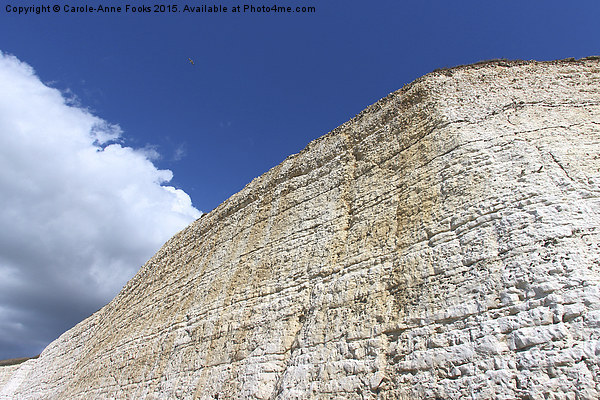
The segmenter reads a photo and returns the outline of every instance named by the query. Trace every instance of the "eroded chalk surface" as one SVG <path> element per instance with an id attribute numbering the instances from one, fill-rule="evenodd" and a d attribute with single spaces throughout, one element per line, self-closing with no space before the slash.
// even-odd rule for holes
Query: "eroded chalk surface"
<path id="1" fill-rule="evenodd" d="M 437 399 L 599 399 L 600 395 L 600 65 L 599 59 L 547 62 L 493 62 L 433 72 L 385 98 L 248 184 L 243 190 L 172 238 L 139 272 L 112 302 L 49 345 L 39 358 L 2 374 L 0 397 L 22 399 L 56 398 L 63 399 L 224 399 Z"/>

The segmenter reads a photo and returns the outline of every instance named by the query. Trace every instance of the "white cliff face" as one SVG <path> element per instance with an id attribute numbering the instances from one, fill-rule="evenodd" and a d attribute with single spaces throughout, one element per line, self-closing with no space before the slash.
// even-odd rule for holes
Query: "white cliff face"
<path id="1" fill-rule="evenodd" d="M 600 60 L 590 59 L 580 61 L 487 63 L 434 72 L 379 101 L 354 118 L 255 180 L 217 208 L 172 238 L 139 272 L 112 302 L 49 345 L 40 358 L 2 373 L 0 398 L 49 399 L 197 399 L 240 398 L 277 399 L 467 399 L 600 399 Z"/>

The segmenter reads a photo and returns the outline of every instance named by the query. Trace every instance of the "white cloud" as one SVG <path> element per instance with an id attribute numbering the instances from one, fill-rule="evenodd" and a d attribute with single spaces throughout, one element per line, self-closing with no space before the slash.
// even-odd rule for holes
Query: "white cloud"
<path id="1" fill-rule="evenodd" d="M 43 84 L 30 66 L 9 55 L 0 52 L 0 341 L 0 358 L 31 355 L 62 332 L 109 301 L 146 260 L 170 237 L 201 215 L 185 192 L 165 185 L 172 179 L 172 171 L 157 169 L 152 162 L 157 153 L 146 148 L 137 150 L 121 145 L 121 127 L 105 121 L 76 106 L 58 91 Z"/>

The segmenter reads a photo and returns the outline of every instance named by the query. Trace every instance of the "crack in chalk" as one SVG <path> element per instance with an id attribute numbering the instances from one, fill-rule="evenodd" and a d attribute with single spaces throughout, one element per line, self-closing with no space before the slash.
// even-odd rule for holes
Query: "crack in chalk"
<path id="1" fill-rule="evenodd" d="M 571 177 L 567 171 L 557 159 L 553 154 L 552 152 L 548 152 L 548 153 L 556 164 L 562 169 L 565 174 L 571 181 L 575 182 L 575 180 Z"/>
<path id="2" fill-rule="evenodd" d="M 508 103 L 497 109 L 490 112 L 485 115 L 474 120 L 464 121 L 471 125 L 480 123 L 492 117 L 503 114 L 507 111 L 512 110 L 518 111 L 526 107 L 533 106 L 550 108 L 567 107 L 581 108 L 588 107 L 592 107 L 600 105 L 600 102 L 593 102 L 571 103 L 567 102 L 561 103 L 550 103 L 542 101 L 525 102 L 521 101 L 518 102 L 514 100 L 512 102 Z M 509 120 L 507 115 L 507 121 L 513 125 L 516 125 Z"/>
<path id="3" fill-rule="evenodd" d="M 294 335 L 294 339 L 291 344 L 289 349 L 285 351 L 284 355 L 287 355 L 287 360 L 285 360 L 285 365 L 280 375 L 277 380 L 273 389 L 273 393 L 270 399 L 273 400 L 280 396 L 283 391 L 283 384 L 285 373 L 290 365 L 290 361 L 292 360 L 292 355 L 295 350 L 299 348 L 299 344 L 298 340 L 300 333 L 306 325 L 306 316 L 304 315 L 307 310 L 303 310 L 305 311 L 298 317 L 298 321 L 300 325 L 296 331 Z"/>

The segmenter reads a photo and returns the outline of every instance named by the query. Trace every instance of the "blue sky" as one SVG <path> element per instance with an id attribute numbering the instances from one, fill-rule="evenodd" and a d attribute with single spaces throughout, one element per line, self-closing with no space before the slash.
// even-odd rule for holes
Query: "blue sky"
<path id="1" fill-rule="evenodd" d="M 20 16 L 0 12 L 0 48 L 33 66 L 42 80 L 59 89 L 68 89 L 99 116 L 122 127 L 128 144 L 135 146 L 153 145 L 163 157 L 156 163 L 175 172 L 173 184 L 189 193 L 195 206 L 207 213 L 252 179 L 361 111 L 364 107 L 433 69 L 495 58 L 528 59 L 552 59 L 600 54 L 600 4 L 596 1 L 573 2 L 551 1 L 377 1 L 373 6 L 363 1 L 295 0 L 284 4 L 316 6 L 315 14 L 120 14 L 114 15 L 48 14 Z M 175 157 L 178 150 L 185 152 L 185 157 Z M 227 6 L 238 2 L 222 1 Z M 126 4 L 112 0 L 108 4 Z"/>
<path id="2" fill-rule="evenodd" d="M 124 275 L 114 279 L 102 278 L 97 265 L 101 259 L 82 254 L 78 260 L 68 260 L 46 271 L 50 275 L 73 270 L 74 263 L 96 265 L 85 270 L 95 280 L 84 293 L 98 292 L 76 309 L 65 305 L 83 294 L 72 288 L 47 287 L 45 295 L 23 294 L 22 288 L 39 284 L 28 280 L 43 268 L 39 260 L 51 257 L 50 253 L 39 254 L 38 260 L 21 261 L 14 255 L 3 271 L 3 251 L 16 246 L 0 239 L 0 272 L 15 277 L 5 280 L 5 293 L 11 292 L 12 299 L 0 297 L 0 313 L 10 314 L 10 325 L 0 326 L 0 358 L 37 354 L 48 342 L 112 298 L 122 285 L 167 238 L 197 216 L 197 209 L 207 213 L 255 178 L 389 93 L 435 69 L 495 58 L 549 60 L 600 54 L 599 1 L 389 1 L 288 0 L 276 5 L 316 7 L 315 13 L 272 14 L 258 13 L 189 14 L 181 13 L 106 14 L 48 13 L 21 16 L 7 12 L 5 5 L 57 4 L 126 5 L 122 0 L 31 2 L 6 0 L 0 10 L 0 53 L 15 57 L 7 62 L 10 70 L 17 60 L 35 71 L 27 79 L 60 91 L 68 106 L 84 110 L 119 133 L 117 152 L 140 166 L 140 154 L 149 161 L 141 174 L 156 182 L 157 171 L 171 171 L 171 177 L 158 184 L 172 187 L 169 199 L 149 183 L 141 190 L 167 211 L 156 226 L 165 228 L 150 241 L 136 240 L 115 246 L 98 239 L 109 230 L 65 239 L 64 250 L 81 247 L 80 238 L 90 236 L 89 247 L 101 242 L 103 251 L 115 254 L 107 274 L 128 262 Z M 21 220 L 0 219 L 12 231 L 19 221 L 26 221 L 32 210 L 18 206 L 20 196 L 27 196 L 13 187 L 15 179 L 0 182 L 3 193 L 15 193 L 15 200 L 6 206 L 23 213 Z M 110 184 L 96 194 L 93 175 L 80 175 L 81 197 L 92 192 L 100 199 L 109 195 Z M 110 173 L 104 180 L 113 182 L 132 171 L 129 163 L 105 166 Z M 122 230 L 135 239 L 133 220 L 129 228 L 122 228 L 116 215 L 111 230 Z M 6 110 L 3 135 L 19 136 L 6 127 L 15 126 Z M 80 207 L 92 221 L 103 218 L 86 204 Z M 227 0 L 194 4 L 219 4 L 231 7 L 245 2 Z M 48 315 L 43 329 L 33 322 L 41 314 Z M 69 171 L 63 167 L 56 180 L 72 179 Z M 161 4 L 155 0 L 132 0 L 131 4 Z M 192 2 L 173 0 L 181 9 Z M 128 213 L 128 203 L 113 203 Z M 193 207 L 181 196 L 184 191 L 191 199 Z M 24 110 L 30 94 L 23 92 Z M 54 210 L 67 206 L 57 200 Z M 246 4 L 272 5 L 254 0 Z M 50 295 L 59 289 L 66 296 Z M 175 216 L 173 203 L 181 205 Z"/>

